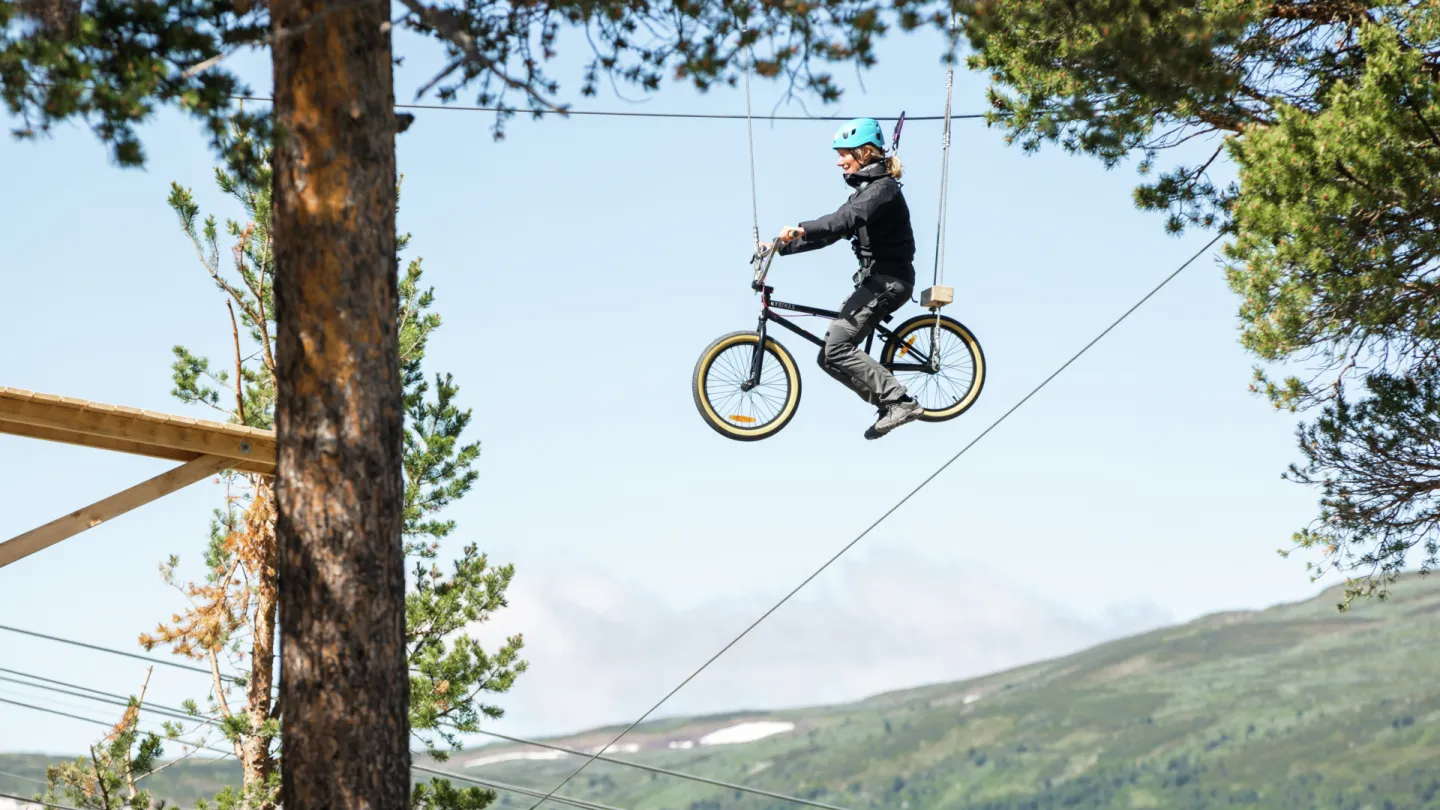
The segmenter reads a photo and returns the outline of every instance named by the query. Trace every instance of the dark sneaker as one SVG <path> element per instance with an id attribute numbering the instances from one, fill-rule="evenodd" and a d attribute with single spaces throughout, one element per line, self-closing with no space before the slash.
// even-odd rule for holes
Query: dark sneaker
<path id="1" fill-rule="evenodd" d="M 922 414 L 923 408 L 916 400 L 907 397 L 895 403 L 887 408 L 872 427 L 867 430 L 865 435 L 866 439 L 875 439 L 887 434 L 895 428 L 899 426 L 915 420 Z"/>

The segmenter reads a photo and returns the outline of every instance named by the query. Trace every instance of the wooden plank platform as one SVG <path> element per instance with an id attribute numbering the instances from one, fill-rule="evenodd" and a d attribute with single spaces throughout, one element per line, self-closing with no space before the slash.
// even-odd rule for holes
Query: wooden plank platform
<path id="1" fill-rule="evenodd" d="M 225 469 L 271 476 L 275 475 L 276 441 L 275 432 L 5 387 L 0 387 L 0 433 L 181 462 L 180 466 L 0 544 L 0 568 Z"/>
<path id="2" fill-rule="evenodd" d="M 0 433 L 186 462 L 205 456 L 216 456 L 236 461 L 233 470 L 267 475 L 274 475 L 276 451 L 275 432 L 252 428 L 4 387 L 0 387 Z"/>

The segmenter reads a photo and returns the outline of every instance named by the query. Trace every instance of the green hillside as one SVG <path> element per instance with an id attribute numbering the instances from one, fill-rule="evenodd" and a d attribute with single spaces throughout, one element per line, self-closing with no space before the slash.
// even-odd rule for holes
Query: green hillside
<path id="1" fill-rule="evenodd" d="M 1411 578 L 1398 584 L 1390 600 L 1337 615 L 1334 590 L 1306 602 L 1255 612 L 1226 613 L 1096 647 L 1067 657 L 963 682 L 911 689 L 840 706 L 671 720 L 647 724 L 625 739 L 632 749 L 610 755 L 863 810 L 1107 808 L 1341 808 L 1345 810 L 1440 807 L 1440 742 L 1434 730 L 1440 707 L 1440 582 Z M 795 806 L 597 761 L 562 793 L 632 810 L 765 810 Z M 579 758 L 483 762 L 507 754 L 536 752 L 519 746 L 487 746 L 458 756 L 442 767 L 494 780 L 547 790 L 580 762 Z M 706 734 L 756 722 L 793 724 L 793 728 L 750 742 L 714 745 L 696 744 Z M 617 729 L 601 729 L 551 742 L 588 751 L 611 738 Z M 166 772 L 182 783 L 192 771 L 183 765 Z M 14 757 L 0 756 L 0 771 L 15 771 Z M 503 803 L 524 810 L 532 802 L 515 796 Z M 0 776 L 0 791 L 23 787 Z M 173 798 L 190 799 L 181 785 Z M 195 773 L 208 782 L 218 774 Z"/>

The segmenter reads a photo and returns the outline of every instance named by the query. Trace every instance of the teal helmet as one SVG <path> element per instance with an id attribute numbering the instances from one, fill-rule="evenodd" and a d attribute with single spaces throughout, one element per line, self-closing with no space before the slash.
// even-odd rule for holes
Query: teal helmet
<path id="1" fill-rule="evenodd" d="M 865 144 L 871 144 L 883 150 L 885 146 L 884 135 L 879 123 L 875 119 L 869 118 L 856 118 L 846 123 L 836 132 L 832 146 L 836 149 L 845 148 L 857 148 Z"/>

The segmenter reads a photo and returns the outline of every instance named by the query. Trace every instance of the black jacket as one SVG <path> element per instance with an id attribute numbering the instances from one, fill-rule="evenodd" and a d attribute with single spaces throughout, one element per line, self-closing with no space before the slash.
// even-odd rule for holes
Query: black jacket
<path id="1" fill-rule="evenodd" d="M 838 210 L 824 217 L 798 224 L 806 232 L 803 237 L 778 245 L 777 252 L 782 256 L 822 248 L 848 236 L 861 266 L 871 272 L 894 277 L 913 285 L 915 245 L 908 208 L 902 193 L 900 183 L 888 174 L 883 161 L 876 161 L 845 177 L 846 183 L 857 189 Z"/>

